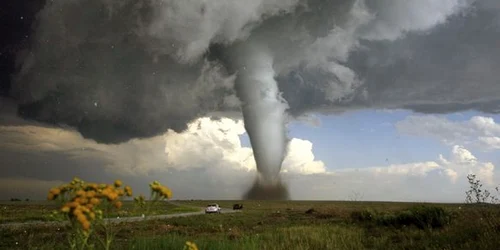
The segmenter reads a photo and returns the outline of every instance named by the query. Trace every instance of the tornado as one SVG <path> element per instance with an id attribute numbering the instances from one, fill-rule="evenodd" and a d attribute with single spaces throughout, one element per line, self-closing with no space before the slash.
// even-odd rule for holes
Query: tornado
<path id="1" fill-rule="evenodd" d="M 247 46 L 235 55 L 238 67 L 237 72 L 236 87 L 238 95 L 242 103 L 242 109 L 244 120 L 245 128 L 249 136 L 254 155 L 258 173 L 254 184 L 244 195 L 244 199 L 275 200 L 289 199 L 287 188 L 280 179 L 280 171 L 286 150 L 287 140 L 285 126 L 285 117 L 288 106 L 287 102 L 282 98 L 275 77 L 275 72 L 273 68 L 273 58 L 270 52 L 262 46 Z"/>

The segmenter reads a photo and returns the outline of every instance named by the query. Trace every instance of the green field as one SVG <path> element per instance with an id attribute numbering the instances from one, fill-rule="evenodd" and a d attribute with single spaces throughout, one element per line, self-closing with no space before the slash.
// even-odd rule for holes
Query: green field
<path id="1" fill-rule="evenodd" d="M 57 203 L 45 201 L 30 202 L 23 201 L 11 202 L 5 201 L 0 203 L 0 224 L 4 223 L 34 221 L 53 221 L 55 220 L 50 213 L 60 207 Z M 166 202 L 155 204 L 150 208 L 150 215 L 170 214 L 190 212 L 196 212 L 201 210 L 201 208 L 186 206 L 179 206 Z M 123 206 L 120 212 L 107 215 L 110 218 L 122 217 L 141 216 L 142 212 L 135 208 L 133 201 L 125 201 Z"/>
<path id="2" fill-rule="evenodd" d="M 114 249 L 182 249 L 186 241 L 194 241 L 200 249 L 392 249 L 500 249 L 500 207 L 496 205 L 432 204 L 374 202 L 294 201 L 178 201 L 177 204 L 183 204 L 179 210 L 194 210 L 213 202 L 219 203 L 223 208 L 231 210 L 233 203 L 241 203 L 245 206 L 241 212 L 235 213 L 202 215 L 147 221 L 121 223 L 115 226 L 120 231 L 113 245 Z M 50 224 L 21 227 L 0 227 L 0 249 L 65 249 L 65 228 Z M 21 211 L 11 219 L 4 219 L 4 221 L 25 221 L 29 218 L 39 218 L 45 213 L 49 213 L 50 208 L 40 204 L 19 203 L 19 204 L 3 204 L 2 210 L 7 205 L 9 209 Z M 10 216 L 2 211 L 2 218 Z"/>

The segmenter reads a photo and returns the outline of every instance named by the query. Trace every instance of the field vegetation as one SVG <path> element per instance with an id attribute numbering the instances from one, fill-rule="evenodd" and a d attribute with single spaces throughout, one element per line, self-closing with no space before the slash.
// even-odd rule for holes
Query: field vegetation
<path id="1" fill-rule="evenodd" d="M 108 249 L 309 249 L 492 249 L 500 249 L 500 207 L 493 201 L 493 191 L 484 199 L 484 190 L 474 177 L 469 180 L 472 191 L 466 194 L 467 203 L 459 204 L 404 203 L 390 202 L 330 201 L 219 201 L 198 200 L 194 201 L 177 201 L 173 203 L 162 203 L 161 206 L 180 206 L 179 210 L 201 208 L 210 203 L 217 203 L 225 210 L 232 210 L 232 205 L 239 202 L 245 206 L 241 211 L 233 213 L 214 214 L 132 222 L 123 222 L 115 225 L 113 243 Z M 67 249 L 68 235 L 72 232 L 71 227 L 54 224 L 39 224 L 35 226 L 0 226 L 0 249 Z M 37 214 L 42 205 L 31 202 L 9 206 L 25 206 L 26 214 Z M 19 221 L 26 221 L 27 216 L 18 216 Z M 89 246 L 97 249 L 103 249 L 99 244 Z M 102 232 L 96 231 L 97 237 L 103 236 Z M 44 211 L 50 213 L 48 206 Z"/>
<path id="2" fill-rule="evenodd" d="M 60 206 L 54 203 L 45 201 L 22 201 L 18 202 L 4 201 L 0 201 L 0 224 L 36 221 L 45 221 L 49 222 L 59 220 L 52 215 L 53 211 L 58 209 Z M 200 208 L 194 207 L 176 205 L 169 202 L 163 202 L 159 203 L 150 204 L 151 209 L 149 214 L 150 216 L 155 215 L 172 214 L 192 212 L 200 211 Z M 144 212 L 136 207 L 135 202 L 130 200 L 125 200 L 120 211 L 115 212 L 105 215 L 105 218 L 109 218 L 141 216 Z"/>

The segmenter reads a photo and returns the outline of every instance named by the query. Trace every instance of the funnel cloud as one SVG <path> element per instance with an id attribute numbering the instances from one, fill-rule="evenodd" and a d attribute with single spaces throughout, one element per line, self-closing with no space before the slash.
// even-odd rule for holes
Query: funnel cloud
<path id="1" fill-rule="evenodd" d="M 242 109 L 245 127 L 250 139 L 259 176 L 253 189 L 248 193 L 247 198 L 265 198 L 268 193 L 269 189 L 274 189 L 279 190 L 283 189 L 279 179 L 279 174 L 285 154 L 286 147 L 285 120 L 285 111 L 288 107 L 286 103 L 281 97 L 275 77 L 275 72 L 273 68 L 273 58 L 264 46 L 252 44 L 239 49 L 237 53 L 234 53 L 232 63 L 237 66 L 236 89 L 242 103 Z M 279 194 L 283 193 L 283 198 L 289 196 L 280 191 Z M 274 194 L 269 197 L 276 198 L 278 193 Z"/>

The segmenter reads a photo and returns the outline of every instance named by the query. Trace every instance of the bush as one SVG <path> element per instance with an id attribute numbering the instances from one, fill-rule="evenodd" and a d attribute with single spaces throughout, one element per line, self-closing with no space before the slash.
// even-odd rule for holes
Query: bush
<path id="1" fill-rule="evenodd" d="M 316 210 L 312 208 L 311 208 L 305 211 L 307 212 L 304 213 L 308 214 L 311 214 L 316 213 Z"/>
<path id="2" fill-rule="evenodd" d="M 441 207 L 433 206 L 417 206 L 412 208 L 408 211 L 409 213 L 405 216 L 402 212 L 401 216 L 401 220 L 407 224 L 412 224 L 422 229 L 430 227 L 431 228 L 441 228 L 447 225 L 451 222 L 451 214 Z"/>
<path id="3" fill-rule="evenodd" d="M 368 210 L 364 210 L 362 211 L 353 211 L 351 214 L 351 219 L 353 219 L 355 221 L 361 221 L 359 222 L 368 221 L 372 221 L 376 218 L 376 214 Z"/>
<path id="4" fill-rule="evenodd" d="M 370 222 L 385 226 L 401 227 L 406 226 L 414 226 L 420 229 L 433 228 L 440 228 L 449 224 L 451 220 L 451 214 L 441 207 L 433 206 L 416 206 L 394 213 L 377 213 L 366 210 L 362 211 L 355 211 L 351 213 L 351 217 L 354 221 L 365 222 Z"/>
<path id="5" fill-rule="evenodd" d="M 494 204 L 498 204 L 500 203 L 500 199 L 491 192 L 488 190 L 483 188 L 483 185 L 479 179 L 476 179 L 476 175 L 470 173 L 467 177 L 469 185 L 469 189 L 466 193 L 466 198 L 465 202 L 468 203 L 485 204 L 490 203 Z M 500 194 L 500 186 L 496 186 L 495 190 L 497 194 Z"/>

